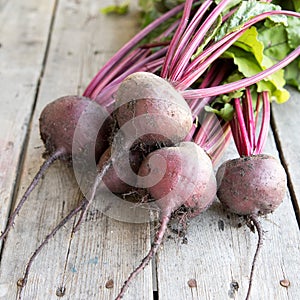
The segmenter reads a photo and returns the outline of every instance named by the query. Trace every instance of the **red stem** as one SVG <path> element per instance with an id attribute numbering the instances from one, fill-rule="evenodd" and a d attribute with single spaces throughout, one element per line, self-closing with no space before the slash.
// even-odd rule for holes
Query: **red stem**
<path id="1" fill-rule="evenodd" d="M 186 89 L 194 83 L 207 69 L 211 64 L 219 58 L 243 33 L 244 32 L 240 32 L 235 38 L 230 40 L 226 43 L 220 47 L 213 53 L 211 55 L 200 62 L 198 64 L 192 71 L 193 72 L 186 72 L 180 80 L 176 87 L 177 87 L 178 90 L 184 90 Z"/>
<path id="2" fill-rule="evenodd" d="M 217 162 L 226 148 L 230 140 L 231 134 L 229 123 L 219 119 L 214 113 L 207 113 L 204 120 L 199 129 L 194 136 L 194 142 L 207 152 L 211 159 L 213 164 Z"/>
<path id="3" fill-rule="evenodd" d="M 202 3 L 202 4 L 197 11 L 195 15 L 191 21 L 188 27 L 188 28 L 182 37 L 180 44 L 174 55 L 174 59 L 172 60 L 170 70 L 171 70 L 170 75 L 170 80 L 175 81 L 179 78 L 176 75 L 176 67 L 179 63 L 183 56 L 187 46 L 189 42 L 195 33 L 195 31 L 197 27 L 200 23 L 205 13 L 212 3 L 212 1 L 211 0 L 207 0 Z"/>
<path id="4" fill-rule="evenodd" d="M 241 143 L 241 138 L 238 123 L 236 114 L 234 114 L 234 115 L 231 121 L 230 120 L 230 125 L 232 134 L 236 148 L 240 156 L 244 155 L 243 154 Z"/>
<path id="5" fill-rule="evenodd" d="M 219 124 L 220 122 L 218 130 L 213 134 L 210 135 L 208 139 L 208 140 L 204 146 L 204 149 L 209 153 L 213 152 L 216 148 L 218 148 L 223 141 L 224 128 L 222 126 L 221 128 L 221 123 L 222 122 L 218 121 Z M 228 123 L 227 121 L 226 124 Z"/>
<path id="6" fill-rule="evenodd" d="M 203 61 L 210 55 L 215 51 L 228 42 L 234 38 L 235 38 L 237 34 L 239 38 L 242 35 L 244 31 L 240 32 L 233 32 L 227 35 L 220 40 L 211 45 L 207 48 L 203 50 L 203 52 L 196 57 L 189 65 L 186 69 L 185 74 L 181 81 L 185 80 L 188 76 L 189 75 L 194 73 L 197 72 L 197 68 L 201 66 L 201 62 Z"/>
<path id="7" fill-rule="evenodd" d="M 262 153 L 265 144 L 267 139 L 269 127 L 270 119 L 270 103 L 268 95 L 268 92 L 262 92 L 263 105 L 261 125 L 259 135 L 255 146 L 256 134 L 256 128 L 258 113 L 258 111 L 256 117 L 256 122 L 255 120 L 252 102 L 252 99 L 249 88 L 248 90 L 247 88 L 245 97 L 243 99 L 243 105 L 241 106 L 239 98 L 234 100 L 235 111 L 236 111 L 235 115 L 231 122 L 231 126 L 235 144 L 240 156 L 249 156 L 258 154 Z M 259 100 L 257 100 L 256 109 L 257 111 L 259 104 Z M 259 99 L 259 94 L 257 98 Z"/>
<path id="8" fill-rule="evenodd" d="M 256 83 L 262 80 L 271 75 L 275 72 L 287 66 L 291 62 L 295 59 L 299 57 L 300 53 L 300 46 L 299 46 L 282 60 L 271 67 L 257 74 L 250 77 L 239 80 L 238 81 L 214 87 L 200 89 L 188 90 L 182 91 L 181 94 L 187 99 L 200 99 L 206 97 L 210 97 L 228 93 L 247 87 Z"/>
<path id="9" fill-rule="evenodd" d="M 132 62 L 136 62 L 143 59 L 145 57 L 150 53 L 150 49 L 138 48 L 133 50 L 130 54 L 123 59 L 122 64 L 121 62 L 112 66 L 109 72 L 107 72 L 106 76 L 105 76 L 88 96 L 92 99 L 93 99 L 100 93 L 102 89 L 108 85 L 118 74 L 122 74 L 127 68 L 128 66 L 132 65 Z"/>
<path id="10" fill-rule="evenodd" d="M 171 77 L 174 81 L 178 81 L 181 76 L 185 73 L 185 70 L 187 66 L 190 61 L 190 59 L 203 40 L 207 32 L 211 27 L 219 15 L 221 13 L 231 0 L 222 0 L 214 9 L 210 14 L 204 21 L 197 32 L 193 37 L 191 41 L 188 45 L 182 45 L 182 47 L 185 47 L 185 50 L 181 56 L 172 73 L 172 77 Z"/>
<path id="11" fill-rule="evenodd" d="M 252 102 L 252 98 L 250 88 L 246 88 L 246 91 L 245 98 L 243 101 L 243 102 L 245 109 L 245 113 L 244 113 L 246 121 L 246 125 L 248 133 L 249 141 L 251 149 L 251 151 L 252 153 L 255 147 L 255 133 L 256 127 L 255 129 L 254 114 Z"/>
<path id="12" fill-rule="evenodd" d="M 165 21 L 180 12 L 183 8 L 183 4 L 181 4 L 172 9 L 154 21 L 138 33 L 128 42 L 114 55 L 106 63 L 99 71 L 96 75 L 92 80 L 82 95 L 89 97 L 92 93 L 95 88 L 108 73 L 114 65 L 118 64 L 137 44 L 151 32 Z"/>
<path id="13" fill-rule="evenodd" d="M 97 96 L 99 98 L 101 93 L 106 93 L 106 91 L 111 89 L 111 86 L 115 86 L 122 82 L 127 76 L 135 72 L 153 68 L 157 68 L 157 62 L 161 63 L 162 60 L 167 50 L 167 48 L 165 47 L 155 52 L 147 57 L 140 59 L 140 61 L 132 61 L 128 64 L 128 68 L 119 74 L 119 76 L 114 78 L 110 83 L 106 84 L 106 86 L 102 88 L 102 91 L 98 91 L 98 87 L 101 85 L 97 86 L 97 87 L 93 93 L 93 96 L 94 100 Z M 156 63 L 152 66 L 151 67 L 151 63 Z M 97 101 L 98 103 L 103 105 L 104 104 Z"/>
<path id="14" fill-rule="evenodd" d="M 262 92 L 263 106 L 262 114 L 262 118 L 261 127 L 258 139 L 256 148 L 254 152 L 255 154 L 259 154 L 262 153 L 264 147 L 267 139 L 270 122 L 270 104 L 268 92 Z"/>
<path id="15" fill-rule="evenodd" d="M 213 165 L 217 165 L 216 164 L 222 156 L 229 143 L 231 139 L 232 133 L 231 129 L 230 124 L 231 123 L 227 122 L 223 125 L 223 130 L 222 143 L 215 148 L 208 150 L 207 152 L 211 158 L 212 160 Z"/>
<path id="16" fill-rule="evenodd" d="M 212 55 L 213 52 L 217 50 L 218 55 L 214 56 L 218 58 L 227 48 L 228 43 L 232 44 L 234 42 L 245 32 L 245 30 L 249 28 L 258 22 L 266 18 L 271 15 L 275 15 L 280 14 L 297 17 L 299 18 L 300 14 L 292 11 L 271 11 L 269 12 L 263 13 L 259 15 L 254 17 L 250 20 L 245 23 L 240 29 L 234 32 L 228 34 L 205 50 L 194 60 L 186 70 L 184 78 L 186 78 L 181 80 L 182 87 L 181 85 L 180 88 L 182 90 L 186 88 L 185 86 L 191 85 L 191 80 L 195 81 L 203 72 L 203 68 L 204 70 L 206 66 L 202 66 L 202 62 L 207 56 Z M 192 71 L 193 77 L 191 77 L 190 71 Z M 184 80 L 188 81 L 184 84 Z"/>
<path id="17" fill-rule="evenodd" d="M 199 88 L 203 88 L 211 86 L 215 86 L 221 83 L 224 78 L 226 73 L 226 69 L 222 64 L 214 63 L 213 63 L 206 74 Z M 212 97 L 206 97 L 208 98 L 201 99 L 201 102 L 197 99 L 193 99 L 190 101 L 190 105 L 191 109 L 193 109 L 194 114 L 199 114 L 203 107 L 209 103 L 211 103 L 214 98 Z"/>
<path id="18" fill-rule="evenodd" d="M 216 122 L 217 116 L 213 113 L 207 113 L 205 116 L 204 120 L 201 125 L 199 129 L 194 138 L 194 142 L 198 145 L 202 147 L 204 147 L 205 144 L 208 138 L 216 128 Z"/>
<path id="19" fill-rule="evenodd" d="M 240 135 L 241 141 L 240 139 L 242 151 L 243 155 L 248 156 L 249 156 L 252 154 L 247 130 L 241 104 L 239 98 L 235 98 L 234 101 L 235 112 L 237 117 L 238 127 Z"/>
<path id="20" fill-rule="evenodd" d="M 168 77 L 168 73 L 171 61 L 174 61 L 175 57 L 174 56 L 175 51 L 181 37 L 185 30 L 189 20 L 190 15 L 193 2 L 193 0 L 187 0 L 185 3 L 184 8 L 183 15 L 180 21 L 180 23 L 172 39 L 168 52 L 166 56 L 165 61 L 162 67 L 161 76 L 162 78 L 166 78 Z"/>

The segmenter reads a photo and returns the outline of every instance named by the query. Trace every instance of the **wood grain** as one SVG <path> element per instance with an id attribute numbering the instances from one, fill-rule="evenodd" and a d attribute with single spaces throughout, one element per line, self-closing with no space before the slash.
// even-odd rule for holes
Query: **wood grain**
<path id="1" fill-rule="evenodd" d="M 0 1 L 0 102 L 1 106 L 0 115 L 0 229 L 4 228 L 10 209 L 19 199 L 41 164 L 44 148 L 39 136 L 38 125 L 39 114 L 45 105 L 57 97 L 69 94 L 81 94 L 91 79 L 104 63 L 138 30 L 137 17 L 137 2 L 133 1 L 128 16 L 105 16 L 100 13 L 100 8 L 115 2 L 111 0 L 62 0 L 56 1 L 18 0 Z M 156 290 L 158 299 L 167 300 L 212 299 L 216 300 L 245 299 L 252 258 L 256 247 L 257 235 L 251 232 L 244 219 L 226 212 L 216 199 L 211 208 L 198 217 L 190 221 L 185 240 L 170 230 L 167 235 L 155 261 L 133 282 L 123 299 L 155 299 L 152 292 Z M 103 204 L 108 196 L 102 192 L 91 206 L 86 220 L 75 235 L 71 235 L 76 217 L 66 224 L 46 246 L 34 262 L 23 295 L 22 300 L 45 299 L 112 300 L 116 295 L 123 282 L 148 251 L 154 234 L 157 229 L 157 223 L 137 223 L 120 221 L 103 213 Z M 266 152 L 279 157 L 278 148 L 289 175 L 290 185 L 283 203 L 273 214 L 260 219 L 266 235 L 254 279 L 251 299 L 267 300 L 271 299 L 290 300 L 298 299 L 300 292 L 300 233 L 291 199 L 299 204 L 300 181 L 299 166 L 299 133 L 297 120 L 300 112 L 298 102 L 300 93 L 292 90 L 292 99 L 282 106 L 273 106 L 273 127 L 275 131 L 270 131 Z M 0 266 L 0 300 L 16 299 L 17 291 L 16 281 L 21 277 L 30 256 L 48 234 L 68 212 L 80 203 L 82 195 L 71 166 L 57 161 L 49 170 L 24 206 L 2 248 Z M 237 156 L 232 144 L 222 161 Z M 284 287 L 279 283 L 283 279 L 289 280 L 290 286 Z"/>
<path id="2" fill-rule="evenodd" d="M 274 119 L 273 126 L 281 152 L 283 162 L 287 170 L 290 182 L 290 188 L 291 194 L 295 203 L 295 211 L 300 221 L 300 213 L 299 209 L 300 205 L 300 170 L 299 166 L 300 158 L 300 129 L 298 128 L 300 111 L 299 104 L 300 96 L 298 91 L 293 88 L 289 88 L 289 90 L 291 97 L 289 101 L 281 105 L 273 105 L 273 110 L 272 108 Z"/>
<path id="3" fill-rule="evenodd" d="M 25 145 L 26 137 L 30 129 L 29 127 L 33 108 L 35 103 L 36 93 L 39 85 L 39 81 L 43 68 L 43 64 L 51 21 L 54 4 L 55 1 L 43 1 L 33 0 L 27 1 L 13 0 L 0 3 L 0 86 L 1 94 L 0 101 L 1 107 L 0 130 L 0 147 L 1 151 L 0 162 L 0 229 L 4 228 L 9 213 L 15 190 L 15 185 L 19 177 L 19 167 L 22 157 Z"/>
<path id="4" fill-rule="evenodd" d="M 211 208 L 200 216 L 191 221 L 186 236 L 187 244 L 178 238 L 167 239 L 157 258 L 158 288 L 161 299 L 245 299 L 247 291 L 251 264 L 256 247 L 257 237 L 248 227 L 244 219 L 225 211 L 217 199 Z M 261 223 L 265 233 L 264 243 L 258 261 L 250 299 L 296 299 L 300 288 L 298 276 L 300 269 L 299 264 L 300 236 L 298 226 L 289 194 L 287 193 L 286 197 L 278 209 L 271 215 L 261 218 Z M 270 133 L 265 152 L 277 156 L 275 144 Z M 220 163 L 227 158 L 238 157 L 231 146 Z M 282 287 L 279 281 L 285 278 L 294 283 L 287 289 Z M 187 282 L 191 279 L 195 279 L 197 283 L 197 288 L 190 288 Z"/>
<path id="5" fill-rule="evenodd" d="M 34 262 L 22 299 L 57 299 L 57 289 L 65 290 L 65 296 L 70 299 L 111 299 L 141 257 L 150 246 L 149 224 L 132 224 L 115 221 L 101 214 L 96 207 L 92 205 L 88 220 L 71 240 L 70 235 L 74 220 L 64 227 L 47 246 Z M 38 131 L 38 117 L 43 107 L 55 98 L 68 94 L 76 94 L 81 91 L 89 76 L 84 74 L 95 74 L 104 62 L 136 32 L 135 13 L 124 18 L 110 17 L 100 14 L 100 4 L 93 1 L 60 1 L 56 11 L 50 47 L 46 62 L 44 75 L 42 79 L 28 144 L 19 186 L 18 200 L 38 169 L 42 160 L 41 156 L 44 150 Z M 1 259 L 0 284 L 0 299 L 15 299 L 17 290 L 16 283 L 21 276 L 31 254 L 55 225 L 75 206 L 82 197 L 71 168 L 63 163 L 56 162 L 30 197 L 16 220 L 15 226 L 6 240 Z M 148 299 L 152 297 L 152 270 L 150 266 L 132 286 L 128 294 L 128 299 Z M 114 288 L 106 288 L 105 284 L 112 278 L 114 282 Z M 14 188 L 14 182 L 5 184 L 5 190 L 9 187 Z M 109 5 L 111 1 L 102 1 L 101 6 Z M 14 158 L 18 158 L 20 153 L 14 154 Z M 42 37 L 51 33 L 41 33 Z M 51 15 L 52 9 L 47 12 Z"/>

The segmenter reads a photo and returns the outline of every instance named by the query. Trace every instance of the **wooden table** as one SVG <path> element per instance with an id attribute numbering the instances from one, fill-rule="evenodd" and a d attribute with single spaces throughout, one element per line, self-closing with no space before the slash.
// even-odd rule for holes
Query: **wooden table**
<path id="1" fill-rule="evenodd" d="M 25 0 L 0 0 L 0 101 L 1 105 L 0 120 L 0 229 L 4 228 L 11 210 L 22 194 L 43 161 L 41 157 L 44 150 L 38 131 L 38 118 L 43 107 L 52 100 L 64 95 L 81 93 L 99 68 L 138 30 L 137 19 L 137 7 L 133 5 L 129 14 L 125 16 L 105 16 L 100 13 L 100 8 L 112 3 L 112 0 Z M 203 299 L 215 300 L 234 299 L 244 299 L 248 283 L 250 266 L 256 245 L 257 235 L 252 233 L 240 218 L 226 212 L 216 200 L 210 209 L 190 222 L 186 237 L 187 243 L 173 233 L 169 234 L 152 265 L 147 267 L 131 285 L 124 299 L 158 299 L 162 300 Z M 34 262 L 22 299 L 58 299 L 64 291 L 63 299 L 81 300 L 104 299 L 114 299 L 122 283 L 148 250 L 157 224 L 153 223 L 136 224 L 117 221 L 102 214 L 94 203 L 90 209 L 87 219 L 71 240 L 71 233 L 75 218 L 62 228 L 47 245 Z M 299 229 L 300 169 L 300 134 L 298 122 L 300 114 L 300 94 L 291 89 L 291 99 L 284 106 L 273 105 L 272 125 L 266 151 L 280 157 L 288 175 L 288 189 L 283 203 L 273 214 L 261 219 L 265 232 L 264 244 L 254 279 L 251 299 L 291 299 L 300 299 L 300 238 Z M 16 299 L 17 281 L 22 275 L 29 257 L 48 233 L 82 198 L 71 168 L 60 162 L 56 162 L 29 198 L 16 220 L 15 225 L 2 245 L 0 271 L 0 300 Z M 289 279 L 290 287 L 284 287 L 279 284 L 281 279 Z M 197 280 L 197 287 L 189 287 L 188 282 L 191 278 Z M 228 150 L 224 158 L 236 156 L 235 150 Z M 105 287 L 108 280 L 113 280 L 113 286 Z"/>

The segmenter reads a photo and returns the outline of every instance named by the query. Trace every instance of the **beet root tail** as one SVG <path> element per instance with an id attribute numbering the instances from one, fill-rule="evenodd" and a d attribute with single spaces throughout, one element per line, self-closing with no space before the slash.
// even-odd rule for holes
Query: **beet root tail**
<path id="1" fill-rule="evenodd" d="M 253 224 L 258 234 L 258 238 L 256 250 L 253 259 L 250 273 L 248 289 L 247 294 L 245 300 L 249 300 L 251 291 L 254 273 L 255 268 L 256 266 L 256 262 L 262 246 L 263 242 L 263 230 L 257 216 L 253 214 L 249 216 L 249 217 Z"/>
<path id="2" fill-rule="evenodd" d="M 167 214 L 161 218 L 161 224 L 159 229 L 157 233 L 156 234 L 155 239 L 148 253 L 144 258 L 138 267 L 130 274 L 128 278 L 124 283 L 118 295 L 115 300 L 120 300 L 124 295 L 128 288 L 130 284 L 134 279 L 149 263 L 153 257 L 157 252 L 162 242 L 165 233 L 167 229 L 167 226 L 169 222 L 170 218 Z"/>
<path id="3" fill-rule="evenodd" d="M 9 218 L 8 222 L 5 229 L 1 234 L 0 236 L 0 240 L 2 240 L 6 237 L 10 230 L 13 226 L 15 219 L 19 212 L 31 193 L 35 188 L 44 174 L 53 163 L 63 155 L 64 151 L 62 150 L 56 150 L 52 155 L 48 157 L 48 159 L 44 161 L 39 170 L 36 174 L 17 205 L 15 209 Z"/>
<path id="4" fill-rule="evenodd" d="M 87 204 L 87 200 L 84 198 L 79 205 L 69 212 L 52 231 L 46 236 L 44 240 L 34 252 L 30 258 L 26 266 L 23 277 L 19 279 L 17 283 L 19 299 L 21 299 L 21 293 L 27 282 L 29 274 L 32 264 L 34 260 L 41 251 L 43 248 L 49 241 L 59 230 L 61 228 L 79 212 L 82 210 L 84 210 Z"/>
<path id="5" fill-rule="evenodd" d="M 78 220 L 76 224 L 73 229 L 73 233 L 77 232 L 79 229 L 80 224 L 82 223 L 92 202 L 95 196 L 97 189 L 98 186 L 102 180 L 108 170 L 111 167 L 112 163 L 112 159 L 108 160 L 106 164 L 105 163 L 101 170 L 97 175 L 93 184 L 91 192 L 89 196 L 85 198 L 87 202 L 86 206 L 83 208 Z"/>

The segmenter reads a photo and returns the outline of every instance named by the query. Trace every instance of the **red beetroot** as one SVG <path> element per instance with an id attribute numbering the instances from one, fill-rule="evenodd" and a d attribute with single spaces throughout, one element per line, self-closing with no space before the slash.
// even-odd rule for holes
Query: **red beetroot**
<path id="1" fill-rule="evenodd" d="M 75 96 L 64 96 L 48 104 L 41 113 L 40 118 L 40 133 L 46 149 L 45 154 L 49 155 L 46 161 L 42 165 L 25 192 L 14 211 L 10 217 L 7 225 L 0 237 L 1 240 L 7 235 L 14 222 L 16 216 L 19 212 L 22 206 L 43 175 L 56 159 L 67 161 L 71 161 L 73 155 L 79 156 L 86 152 L 94 157 L 95 161 L 100 157 L 102 153 L 108 146 L 108 138 L 112 128 L 110 119 L 104 109 L 98 104 L 85 97 Z M 81 118 L 87 118 L 89 122 L 80 121 Z M 76 140 L 74 140 L 75 131 L 77 132 L 76 136 Z"/>
<path id="2" fill-rule="evenodd" d="M 277 159 L 269 155 L 262 154 L 252 156 L 239 158 L 227 161 L 220 166 L 217 172 L 218 190 L 217 195 L 221 202 L 231 211 L 237 214 L 244 215 L 264 215 L 273 212 L 281 203 L 285 197 L 287 184 L 286 174 L 284 169 Z"/>
<path id="3" fill-rule="evenodd" d="M 48 104 L 41 113 L 40 118 L 40 133 L 46 149 L 47 154 L 51 155 L 57 151 L 61 151 L 60 159 L 67 160 L 71 160 L 73 155 L 79 155 L 85 151 L 89 151 L 95 158 L 97 162 L 103 152 L 107 149 L 112 127 L 112 120 L 100 105 L 86 97 L 78 96 L 64 96 Z M 79 132 L 80 129 L 80 135 L 76 134 L 76 140 L 74 140 L 74 134 Z"/>
<path id="4" fill-rule="evenodd" d="M 110 166 L 103 177 L 103 181 L 108 189 L 113 193 L 120 194 L 124 194 L 134 190 L 136 186 L 137 173 L 144 157 L 144 153 L 138 149 L 126 151 L 120 151 L 116 157 L 114 164 Z M 100 159 L 97 165 L 100 171 L 106 163 L 111 159 L 112 154 L 112 147 L 110 146 L 103 154 Z"/>
<path id="5" fill-rule="evenodd" d="M 235 114 L 231 122 L 231 125 L 234 141 L 241 158 L 230 160 L 222 164 L 219 168 L 216 175 L 218 184 L 217 196 L 224 206 L 234 213 L 247 216 L 258 232 L 258 242 L 251 269 L 248 289 L 246 299 L 249 299 L 251 290 L 256 260 L 262 245 L 263 233 L 258 217 L 273 212 L 280 204 L 283 200 L 285 195 L 287 184 L 287 180 L 285 171 L 282 165 L 273 157 L 269 155 L 261 154 L 266 141 L 268 133 L 270 116 L 270 105 L 268 92 L 263 92 L 256 98 L 256 109 L 252 107 L 253 99 L 249 88 L 246 88 L 245 95 L 240 99 L 234 99 Z M 258 110 L 260 103 L 262 98 L 262 119 L 259 131 L 257 131 Z M 260 132 L 257 139 L 256 132 Z"/>
<path id="6" fill-rule="evenodd" d="M 162 216 L 169 216 L 182 206 L 186 209 L 189 217 L 195 216 L 207 209 L 215 197 L 216 191 L 216 181 L 212 166 L 211 160 L 208 156 L 199 146 L 192 142 L 183 142 L 174 147 L 168 147 L 159 149 L 149 154 L 143 162 L 139 170 L 140 180 L 140 185 L 147 187 L 150 194 L 156 201 L 156 203 L 160 209 Z"/>
<path id="7" fill-rule="evenodd" d="M 162 241 L 172 214 L 182 207 L 186 212 L 188 218 L 195 217 L 208 208 L 215 198 L 216 190 L 216 181 L 212 165 L 211 160 L 199 146 L 192 142 L 183 142 L 174 147 L 167 147 L 159 149 L 149 154 L 143 162 L 139 171 L 139 186 L 148 187 L 149 194 L 156 200 L 155 202 L 160 209 L 160 227 L 156 234 L 151 248 L 146 256 L 138 267 L 133 271 L 125 282 L 116 299 L 121 299 L 126 291 L 130 283 L 146 266 L 157 252 Z"/>
<path id="8" fill-rule="evenodd" d="M 136 137 L 137 141 L 152 145 L 158 143 L 174 144 L 180 142 L 186 137 L 190 130 L 193 122 L 191 110 L 185 100 L 167 80 L 148 72 L 137 72 L 127 77 L 119 86 L 116 96 L 116 117 L 120 128 L 127 124 L 129 132 L 127 134 L 132 137 Z"/>

